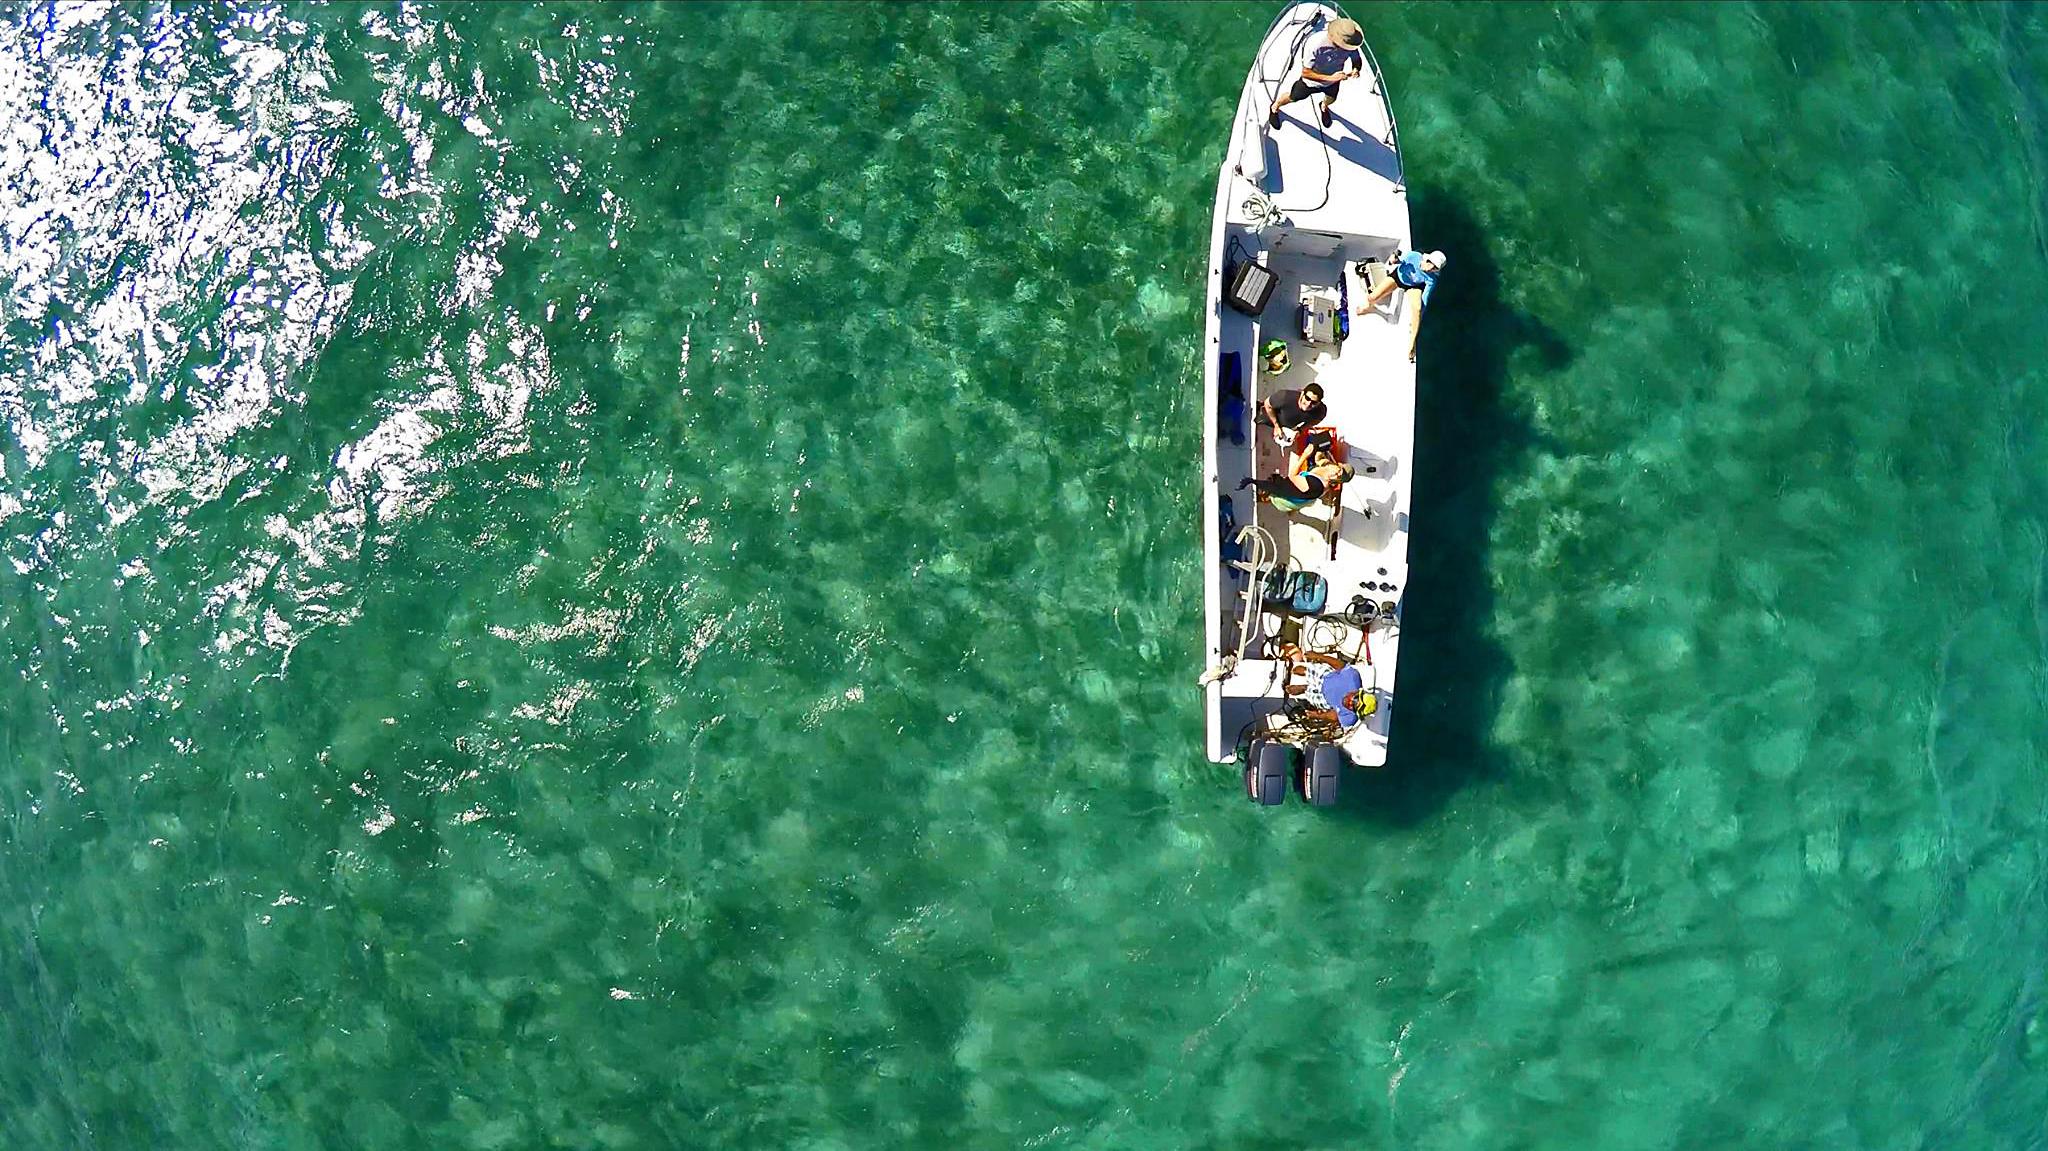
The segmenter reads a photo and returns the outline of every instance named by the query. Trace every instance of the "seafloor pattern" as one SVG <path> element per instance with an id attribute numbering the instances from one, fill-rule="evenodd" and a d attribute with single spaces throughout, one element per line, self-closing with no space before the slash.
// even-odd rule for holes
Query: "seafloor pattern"
<path id="1" fill-rule="evenodd" d="M 2039 1146 L 2048 1096 L 2044 1044 L 2044 387 L 2043 15 L 2022 6 L 1424 6 L 1366 12 L 1402 118 L 1419 238 L 1453 257 L 1424 337 L 1416 550 L 1394 767 L 1352 780 L 1341 812 L 1253 811 L 1198 747 L 1199 298 L 1215 164 L 1264 8 L 1012 6 L 6 8 L 0 31 L 0 854 L 0 1145 L 15 1147 L 459 1148 L 1955 1148 Z"/>

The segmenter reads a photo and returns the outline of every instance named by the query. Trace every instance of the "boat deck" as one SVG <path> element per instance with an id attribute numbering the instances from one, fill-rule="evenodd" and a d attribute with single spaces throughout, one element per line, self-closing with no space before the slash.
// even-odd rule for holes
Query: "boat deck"
<path id="1" fill-rule="evenodd" d="M 1316 109 L 1320 96 L 1294 102 L 1280 109 L 1281 126 L 1257 141 L 1265 170 L 1255 179 L 1244 174 L 1260 169 L 1255 160 L 1233 174 L 1233 209 L 1254 191 L 1264 191 L 1287 215 L 1290 228 L 1400 238 L 1408 234 L 1406 198 L 1392 194 L 1403 183 L 1388 104 L 1376 78 L 1370 74 L 1341 84 L 1329 127 L 1321 126 Z M 1257 89 L 1243 109 L 1234 133 L 1232 157 L 1248 159 L 1243 153 L 1277 94 L 1287 91 L 1300 68 L 1290 57 L 1291 36 L 1270 40 L 1261 56 L 1252 80 Z"/>
<path id="2" fill-rule="evenodd" d="M 1328 614 L 1340 613 L 1355 595 L 1398 602 L 1407 582 L 1407 469 L 1412 451 L 1414 392 L 1400 292 L 1376 312 L 1352 316 L 1350 338 L 1335 346 L 1306 346 L 1293 326 L 1294 307 L 1303 287 L 1330 286 L 1343 275 L 1354 309 L 1370 292 L 1354 271 L 1355 260 L 1386 255 L 1341 250 L 1320 258 L 1279 250 L 1268 253 L 1266 265 L 1279 279 L 1270 304 L 1259 322 L 1225 309 L 1225 343 L 1242 349 L 1252 408 L 1276 392 L 1316 382 L 1324 389 L 1328 423 L 1344 439 L 1357 476 L 1343 487 L 1337 511 L 1320 504 L 1289 513 L 1235 489 L 1240 478 L 1284 471 L 1288 453 L 1264 426 L 1252 429 L 1241 446 L 1225 440 L 1217 446 L 1217 498 L 1231 500 L 1236 523 L 1256 522 L 1276 543 L 1279 560 L 1322 575 L 1329 584 Z M 1353 662 L 1362 662 L 1369 642 L 1372 664 L 1364 671 L 1369 684 L 1383 668 L 1384 690 L 1376 710 L 1343 746 L 1356 763 L 1384 763 L 1391 712 L 1391 671 L 1398 657 L 1399 619 L 1373 627 L 1363 643 L 1354 629 L 1332 622 L 1324 633 Z M 1222 728 L 1234 746 L 1236 732 L 1278 703 L 1277 689 L 1263 690 L 1271 671 L 1245 665 L 1224 686 Z M 1287 371 L 1277 376 L 1257 372 L 1254 351 L 1270 332 L 1288 340 L 1293 354 Z M 1282 616 L 1266 614 L 1246 659 L 1274 658 Z M 1232 593 L 1220 605 L 1223 635 L 1235 636 L 1241 601 Z M 1233 593 L 1245 585 L 1241 575 L 1232 581 Z M 1361 586 L 1394 584 L 1393 592 Z"/>

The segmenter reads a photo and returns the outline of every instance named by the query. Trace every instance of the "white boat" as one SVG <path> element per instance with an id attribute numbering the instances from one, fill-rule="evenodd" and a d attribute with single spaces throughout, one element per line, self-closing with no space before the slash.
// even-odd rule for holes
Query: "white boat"
<path id="1" fill-rule="evenodd" d="M 1348 315 L 1348 335 L 1325 343 L 1330 296 L 1348 312 L 1365 301 L 1389 259 L 1411 247 L 1409 212 L 1394 118 L 1379 64 L 1364 47 L 1365 74 L 1343 83 L 1328 128 L 1319 123 L 1316 97 L 1285 106 L 1278 129 L 1268 128 L 1268 110 L 1299 74 L 1309 43 L 1343 12 L 1331 3 L 1297 3 L 1286 8 L 1268 29 L 1243 88 L 1217 187 L 1209 267 L 1205 361 L 1204 501 L 1207 755 L 1218 763 L 1245 761 L 1248 792 L 1261 803 L 1281 802 L 1291 781 L 1314 804 L 1333 802 L 1341 763 L 1371 768 L 1386 764 L 1395 708 L 1401 608 L 1407 585 L 1416 369 L 1410 357 L 1406 292 L 1397 291 L 1377 312 Z M 1323 386 L 1327 415 L 1356 473 L 1330 500 L 1288 513 L 1239 488 L 1241 479 L 1283 471 L 1288 453 L 1254 417 L 1261 399 L 1313 381 Z M 1330 653 L 1359 671 L 1365 695 L 1355 696 L 1356 724 L 1340 727 L 1298 665 L 1279 654 L 1289 635 L 1304 648 Z M 1320 576 L 1327 593 L 1319 611 L 1276 610 L 1266 593 L 1283 580 L 1314 585 L 1313 576 Z M 1258 350 L 1273 337 L 1287 340 L 1292 361 L 1280 375 L 1266 372 Z M 1270 297 L 1254 316 L 1247 301 L 1266 274 L 1275 282 Z M 1319 314 L 1314 341 L 1304 337 L 1303 299 Z"/>

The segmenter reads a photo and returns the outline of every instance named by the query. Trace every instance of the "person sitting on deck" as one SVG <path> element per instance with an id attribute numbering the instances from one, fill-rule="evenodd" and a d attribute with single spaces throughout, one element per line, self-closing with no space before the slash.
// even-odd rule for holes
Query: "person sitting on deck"
<path id="1" fill-rule="evenodd" d="M 1259 419 L 1273 428 L 1275 441 L 1282 444 L 1291 443 L 1297 429 L 1320 423 L 1327 415 L 1327 407 L 1324 403 L 1324 390 L 1319 384 L 1309 383 L 1298 389 L 1286 389 L 1273 394 L 1260 403 Z"/>
<path id="2" fill-rule="evenodd" d="M 1446 258 L 1442 251 L 1432 251 L 1425 254 L 1411 251 L 1401 255 L 1398 261 L 1389 261 L 1390 274 L 1356 310 L 1360 315 L 1379 306 L 1397 287 L 1404 290 L 1410 336 L 1408 359 L 1414 361 L 1422 314 L 1429 301 Z"/>
<path id="3" fill-rule="evenodd" d="M 1335 101 L 1341 82 L 1362 74 L 1363 60 L 1360 50 L 1363 44 L 1362 28 L 1352 19 L 1340 18 L 1330 22 L 1324 32 L 1310 41 L 1305 50 L 1305 63 L 1290 89 L 1276 100 L 1269 115 L 1269 126 L 1274 129 L 1280 128 L 1280 109 L 1289 103 L 1316 95 L 1325 97 L 1318 110 L 1320 122 L 1326 128 L 1332 125 L 1331 104 Z"/>
<path id="4" fill-rule="evenodd" d="M 1341 729 L 1350 729 L 1375 710 L 1377 701 L 1365 684 L 1357 666 L 1325 652 L 1308 651 L 1294 644 L 1286 644 L 1279 648 L 1279 654 L 1290 662 L 1288 682 L 1282 690 L 1290 696 L 1303 695 L 1315 707 L 1308 714 L 1309 718 L 1333 722 Z M 1291 681 L 1297 670 L 1303 673 L 1306 683 L 1296 684 Z"/>
<path id="5" fill-rule="evenodd" d="M 1338 448 L 1342 441 L 1337 435 L 1334 428 L 1328 425 L 1314 425 L 1299 431 L 1287 446 L 1287 473 L 1294 474 L 1307 470 L 1318 455 L 1327 454 L 1342 462 L 1346 453 Z"/>
<path id="6" fill-rule="evenodd" d="M 1247 477 L 1240 482 L 1238 490 L 1254 486 L 1259 496 L 1283 511 L 1299 511 L 1322 499 L 1332 488 L 1353 479 L 1353 469 L 1324 452 L 1313 457 L 1313 465 L 1306 471 L 1291 475 L 1275 475 L 1262 479 Z"/>

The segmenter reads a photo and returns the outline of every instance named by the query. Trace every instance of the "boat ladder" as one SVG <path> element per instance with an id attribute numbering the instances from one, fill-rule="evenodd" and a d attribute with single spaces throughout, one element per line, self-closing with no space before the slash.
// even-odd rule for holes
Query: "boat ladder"
<path id="1" fill-rule="evenodd" d="M 1198 682 L 1202 686 L 1225 679 L 1234 673 L 1249 645 L 1262 604 L 1268 579 L 1281 564 L 1276 544 L 1270 534 L 1255 523 L 1246 523 L 1234 536 L 1245 558 L 1227 562 L 1225 566 L 1248 575 L 1246 586 L 1238 593 L 1242 604 L 1238 625 L 1236 650 L 1207 671 Z M 1249 543 L 1249 552 L 1244 552 L 1242 546 Z"/>

